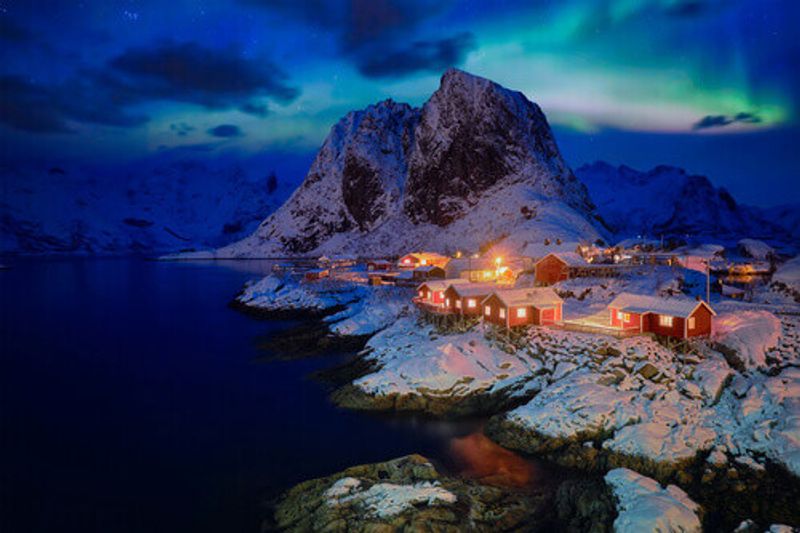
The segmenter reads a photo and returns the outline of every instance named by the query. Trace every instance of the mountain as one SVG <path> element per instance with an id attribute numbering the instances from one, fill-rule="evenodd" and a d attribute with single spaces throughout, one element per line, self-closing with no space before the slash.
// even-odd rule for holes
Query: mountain
<path id="1" fill-rule="evenodd" d="M 443 251 L 485 248 L 524 250 L 525 246 L 559 238 L 571 241 L 600 238 L 592 213 L 593 208 L 586 187 L 578 181 L 561 156 L 542 110 L 520 93 L 454 68 L 443 74 L 439 87 L 421 109 L 388 100 L 348 114 L 332 127 L 301 186 L 281 208 L 263 222 L 252 236 L 215 252 L 218 257 L 246 257 L 332 253 L 375 255 L 397 254 L 415 248 Z"/>
<path id="2" fill-rule="evenodd" d="M 255 171 L 242 165 L 240 161 L 204 159 L 197 157 L 159 157 L 128 165 L 110 168 L 90 168 L 78 165 L 17 164 L 0 166 L 0 180 L 3 195 L 0 204 L 0 252 L 30 254 L 88 254 L 115 255 L 146 254 L 220 246 L 246 236 L 288 197 L 293 184 L 277 182 L 259 168 Z"/>
<path id="3" fill-rule="evenodd" d="M 759 215 L 766 220 L 786 230 L 793 240 L 800 243 L 800 204 L 787 204 L 778 206 L 765 208 L 754 208 Z"/>
<path id="4" fill-rule="evenodd" d="M 622 165 L 614 166 L 604 162 L 596 162 L 576 169 L 576 174 L 587 187 L 601 217 L 618 238 L 641 236 L 655 238 L 681 238 L 712 237 L 718 240 L 736 240 L 745 237 L 773 240 L 788 240 L 788 235 L 783 228 L 767 219 L 755 208 L 738 203 L 726 189 L 715 187 L 705 176 L 693 175 L 680 168 L 662 165 L 645 172 Z"/>

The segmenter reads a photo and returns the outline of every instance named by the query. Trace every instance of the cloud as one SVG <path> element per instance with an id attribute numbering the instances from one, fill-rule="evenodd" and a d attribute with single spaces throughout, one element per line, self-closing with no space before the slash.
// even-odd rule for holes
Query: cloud
<path id="1" fill-rule="evenodd" d="M 699 130 L 713 128 L 722 127 L 737 123 L 757 124 L 762 122 L 761 117 L 754 113 L 746 112 L 741 112 L 735 115 L 707 115 L 693 125 L 693 130 Z"/>
<path id="2" fill-rule="evenodd" d="M 215 137 L 226 138 L 240 137 L 244 135 L 242 131 L 238 126 L 230 124 L 222 124 L 208 130 L 207 131 L 208 134 Z"/>
<path id="3" fill-rule="evenodd" d="M 104 67 L 78 69 L 73 76 L 65 81 L 49 85 L 30 81 L 23 77 L 10 75 L 0 77 L 0 122 L 18 130 L 40 133 L 63 133 L 72 131 L 71 122 L 133 128 L 148 121 L 149 117 L 137 110 L 137 106 L 151 102 L 164 101 L 191 103 L 211 109 L 237 109 L 256 116 L 266 116 L 268 109 L 266 104 L 256 103 L 256 98 L 267 98 L 286 103 L 297 97 L 299 91 L 287 83 L 285 74 L 275 65 L 267 61 L 244 58 L 234 50 L 213 50 L 191 43 L 178 44 L 163 44 L 150 48 L 130 48 L 109 61 Z M 175 131 L 179 135 L 185 135 L 189 131 Z"/>
<path id="4" fill-rule="evenodd" d="M 187 136 L 196 129 L 187 123 L 182 122 L 180 123 L 174 123 L 170 124 L 169 129 L 179 136 Z"/>
<path id="5" fill-rule="evenodd" d="M 258 96 L 267 96 L 284 103 L 294 100 L 300 91 L 286 83 L 286 76 L 276 65 L 264 60 L 245 60 L 237 50 L 224 51 L 206 48 L 195 43 L 165 43 L 154 47 L 129 49 L 109 62 L 109 67 L 144 95 L 153 98 L 190 102 L 213 108 L 231 107 L 242 104 L 242 100 Z"/>
<path id="6" fill-rule="evenodd" d="M 132 114 L 123 109 L 108 95 L 96 91 L 93 86 L 75 81 L 55 86 L 48 86 L 34 83 L 17 76 L 1 76 L 0 81 L 0 122 L 19 130 L 37 133 L 65 133 L 72 132 L 69 122 L 73 121 L 115 126 L 133 126 L 141 124 L 148 119 L 142 115 Z"/>
<path id="7" fill-rule="evenodd" d="M 358 68 L 363 75 L 374 78 L 402 76 L 408 74 L 423 71 L 439 72 L 451 66 L 460 64 L 468 51 L 474 48 L 474 40 L 472 35 L 468 33 L 462 33 L 445 39 L 429 41 L 416 41 L 408 47 L 387 52 L 371 53 L 361 59 Z"/>

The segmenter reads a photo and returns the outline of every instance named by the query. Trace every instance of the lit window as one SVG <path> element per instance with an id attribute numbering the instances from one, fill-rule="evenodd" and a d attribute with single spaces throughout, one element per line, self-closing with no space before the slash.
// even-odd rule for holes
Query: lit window
<path id="1" fill-rule="evenodd" d="M 487 305 L 484 309 L 484 312 L 486 316 L 490 316 L 491 314 L 491 307 Z"/>
<path id="2" fill-rule="evenodd" d="M 442 298 L 444 296 L 444 292 L 443 291 L 439 291 L 437 294 L 438 299 L 439 298 Z"/>
<path id="3" fill-rule="evenodd" d="M 455 303 L 456 307 L 460 309 L 462 306 L 462 304 L 460 300 L 456 300 Z"/>
<path id="4" fill-rule="evenodd" d="M 475 308 L 477 304 L 475 299 L 468 299 L 467 302 L 467 307 L 471 308 Z"/>
<path id="5" fill-rule="evenodd" d="M 626 322 L 630 322 L 631 318 L 631 316 L 629 313 L 625 313 L 623 316 L 623 320 Z"/>
<path id="6" fill-rule="evenodd" d="M 411 263 L 411 259 L 407 258 L 406 257 L 403 261 L 404 264 L 409 264 Z"/>
<path id="7" fill-rule="evenodd" d="M 425 294 L 424 296 L 424 291 L 420 290 L 422 291 L 419 291 L 419 296 L 420 298 L 424 298 Z"/>
<path id="8" fill-rule="evenodd" d="M 688 321 L 688 328 L 690 329 L 694 329 L 695 327 L 695 317 L 690 317 Z"/>
<path id="9" fill-rule="evenodd" d="M 517 318 L 525 318 L 526 316 L 526 308 L 519 308 L 516 310 L 516 314 Z"/>
<path id="10" fill-rule="evenodd" d="M 450 307 L 451 303 L 449 298 L 448 297 L 445 301 L 445 303 L 446 307 Z"/>
<path id="11" fill-rule="evenodd" d="M 672 316 L 660 315 L 659 318 L 659 325 L 663 327 L 672 327 L 673 325 L 673 318 Z"/>
<path id="12" fill-rule="evenodd" d="M 617 311 L 617 319 L 621 321 L 623 320 L 623 313 L 621 311 Z"/>
<path id="13" fill-rule="evenodd" d="M 425 259 L 421 259 L 420 262 L 421 265 L 425 265 L 427 264 L 427 260 Z"/>
<path id="14" fill-rule="evenodd" d="M 500 308 L 499 311 L 499 318 L 504 319 L 505 319 L 506 315 L 505 310 L 504 308 Z"/>

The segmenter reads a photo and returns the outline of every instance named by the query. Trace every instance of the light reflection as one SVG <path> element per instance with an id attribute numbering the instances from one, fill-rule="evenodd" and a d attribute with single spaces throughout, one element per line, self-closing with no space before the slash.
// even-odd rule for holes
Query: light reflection
<path id="1" fill-rule="evenodd" d="M 529 486 L 535 478 L 535 472 L 532 464 L 518 455 L 498 445 L 485 436 L 482 432 L 478 431 L 463 437 L 450 439 L 450 451 L 461 467 L 460 475 L 478 480 L 485 484 L 512 487 L 522 487 Z"/>

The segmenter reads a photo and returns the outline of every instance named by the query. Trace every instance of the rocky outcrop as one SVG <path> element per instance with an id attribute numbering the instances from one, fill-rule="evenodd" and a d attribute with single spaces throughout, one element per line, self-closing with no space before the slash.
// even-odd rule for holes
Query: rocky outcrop
<path id="1" fill-rule="evenodd" d="M 356 466 L 328 477 L 306 481 L 290 489 L 278 502 L 275 508 L 274 520 L 265 524 L 265 528 L 286 531 L 342 531 L 355 532 L 378 531 L 514 531 L 532 528 L 543 501 L 533 493 L 488 486 L 441 475 L 428 459 L 419 455 L 410 455 L 386 462 Z"/>

